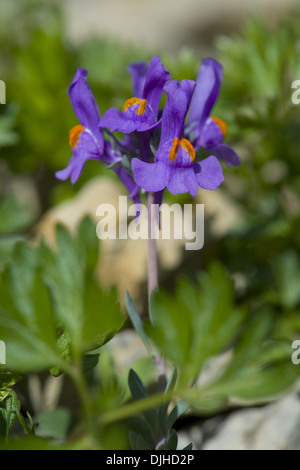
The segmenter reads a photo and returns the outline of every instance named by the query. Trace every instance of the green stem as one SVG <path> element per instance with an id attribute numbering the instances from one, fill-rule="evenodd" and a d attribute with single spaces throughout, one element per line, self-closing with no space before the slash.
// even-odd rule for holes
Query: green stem
<path id="1" fill-rule="evenodd" d="M 19 421 L 25 433 L 29 435 L 34 435 L 34 430 L 28 425 L 26 421 L 21 414 L 21 413 L 17 408 L 16 410 L 16 414 Z"/>
<path id="2" fill-rule="evenodd" d="M 153 320 L 151 312 L 151 296 L 153 291 L 157 289 L 159 284 L 158 279 L 158 274 L 157 251 L 156 240 L 153 235 L 154 235 L 154 230 L 152 230 L 156 222 L 153 218 L 153 214 L 151 208 L 155 201 L 154 193 L 150 191 L 147 195 L 148 225 L 148 301 L 149 319 L 153 325 Z M 167 380 L 166 361 L 158 355 L 154 362 L 157 367 L 158 375 L 158 384 L 159 390 L 163 392 L 165 389 L 167 384 Z"/>
<path id="3" fill-rule="evenodd" d="M 174 394 L 171 390 L 170 392 L 164 393 L 158 393 L 142 399 L 133 402 L 125 405 L 117 409 L 113 409 L 103 414 L 100 419 L 101 424 L 104 425 L 108 424 L 128 418 L 144 411 L 148 409 L 156 407 L 164 403 L 168 402 L 172 399 Z"/>
<path id="4" fill-rule="evenodd" d="M 154 193 L 150 191 L 147 195 L 148 224 L 148 299 L 149 317 L 152 324 L 153 322 L 151 312 L 151 308 L 150 301 L 152 292 L 158 288 L 158 273 L 157 254 L 156 241 L 154 237 L 152 237 L 152 228 L 155 222 L 152 218 L 152 212 L 151 208 L 154 203 Z"/>
<path id="5" fill-rule="evenodd" d="M 75 385 L 78 392 L 79 397 L 81 401 L 84 413 L 85 418 L 88 425 L 91 425 L 93 420 L 93 408 L 91 398 L 88 389 L 87 384 L 81 369 L 78 365 L 74 365 L 68 369 L 68 374 L 73 381 Z"/>

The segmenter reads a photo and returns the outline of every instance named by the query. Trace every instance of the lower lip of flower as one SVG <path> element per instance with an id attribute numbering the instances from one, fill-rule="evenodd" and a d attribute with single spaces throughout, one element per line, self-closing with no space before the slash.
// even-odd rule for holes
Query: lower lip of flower
<path id="1" fill-rule="evenodd" d="M 145 113 L 147 102 L 147 100 L 134 97 L 133 97 L 129 99 L 125 102 L 125 103 L 122 110 L 124 112 L 129 108 L 136 104 L 139 104 L 136 111 L 138 115 L 142 115 Z"/>

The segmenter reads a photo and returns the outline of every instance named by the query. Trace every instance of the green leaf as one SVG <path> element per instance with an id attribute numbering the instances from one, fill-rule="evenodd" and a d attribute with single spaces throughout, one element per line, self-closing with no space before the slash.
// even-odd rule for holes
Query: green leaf
<path id="1" fill-rule="evenodd" d="M 34 215 L 31 209 L 25 205 L 20 203 L 15 196 L 12 194 L 1 200 L 0 198 L 0 234 L 6 234 L 11 233 L 28 228 L 32 224 L 34 220 Z"/>
<path id="2" fill-rule="evenodd" d="M 81 225 L 80 239 L 72 238 L 65 228 L 59 226 L 57 230 L 57 249 L 53 251 L 43 243 L 38 248 L 24 242 L 17 245 L 10 263 L 0 278 L 0 317 L 1 339 L 7 343 L 7 365 L 11 370 L 30 371 L 51 368 L 51 373 L 57 377 L 72 361 L 74 350 L 78 358 L 88 351 L 95 350 L 111 339 L 124 323 L 125 317 L 121 314 L 115 289 L 108 291 L 100 288 L 94 277 L 91 258 L 87 254 L 92 245 L 92 228 L 86 218 Z M 87 368 L 95 363 L 95 358 L 85 358 Z"/>
<path id="3" fill-rule="evenodd" d="M 81 220 L 77 232 L 78 232 L 77 239 L 79 247 L 79 252 L 84 259 L 84 263 L 85 270 L 92 273 L 95 269 L 98 262 L 99 256 L 99 241 L 96 235 L 96 229 L 95 224 L 92 219 L 88 215 Z"/>
<path id="4" fill-rule="evenodd" d="M 291 387 L 298 378 L 298 371 L 291 359 L 291 350 L 285 342 L 272 341 L 271 334 L 274 318 L 269 310 L 259 310 L 253 319 L 246 325 L 236 346 L 233 351 L 233 355 L 231 361 L 222 374 L 216 381 L 192 391 L 186 399 L 201 412 L 215 412 L 225 408 L 230 403 L 250 405 L 263 403 L 273 400 Z"/>
<path id="5" fill-rule="evenodd" d="M 131 430 L 129 432 L 129 439 L 131 447 L 134 450 L 136 450 L 136 446 L 138 435 L 137 433 Z"/>
<path id="6" fill-rule="evenodd" d="M 152 450 L 151 446 L 150 446 L 144 438 L 140 435 L 138 435 L 135 442 L 135 449 L 133 450 Z"/>
<path id="7" fill-rule="evenodd" d="M 128 382 L 131 393 L 134 399 L 138 400 L 141 399 L 145 398 L 149 396 L 147 391 L 142 382 L 138 376 L 134 371 L 134 370 L 130 369 L 129 373 Z"/>
<path id="8" fill-rule="evenodd" d="M 15 120 L 17 112 L 17 105 L 10 105 L 6 107 L 6 113 L 0 116 L 0 147 L 12 145 L 16 143 L 18 139 L 17 134 L 12 130 L 15 124 Z"/>
<path id="9" fill-rule="evenodd" d="M 178 370 L 176 366 L 174 365 L 173 365 L 170 373 L 165 391 L 165 393 L 168 393 L 169 391 L 173 391 L 175 388 L 178 376 Z"/>
<path id="10" fill-rule="evenodd" d="M 85 313 L 81 331 L 83 348 L 85 350 L 95 349 L 105 344 L 121 329 L 127 318 L 121 313 L 116 289 L 105 290 L 100 288 L 94 277 L 87 277 L 85 283 L 83 295 L 83 305 Z"/>
<path id="11" fill-rule="evenodd" d="M 21 405 L 19 401 L 15 392 L 12 392 L 6 400 L 0 404 L 0 436 L 8 437 L 11 430 L 17 418 L 17 414 L 20 410 Z"/>
<path id="12" fill-rule="evenodd" d="M 83 365 L 82 367 L 84 372 L 87 372 L 95 368 L 97 365 L 99 361 L 99 353 L 94 354 L 88 353 L 83 356 Z"/>
<path id="13" fill-rule="evenodd" d="M 235 348 L 233 357 L 229 365 L 224 373 L 223 378 L 235 372 L 244 368 L 245 364 L 256 358 L 259 353 L 261 352 L 265 339 L 270 332 L 274 322 L 274 318 L 271 312 L 267 309 L 259 312 L 249 323 L 245 325 L 243 332 L 238 343 Z"/>
<path id="14" fill-rule="evenodd" d="M 129 372 L 128 382 L 131 393 L 134 399 L 137 400 L 145 398 L 149 396 L 147 391 L 138 375 L 131 369 Z M 149 424 L 153 435 L 157 435 L 156 434 L 159 428 L 159 420 L 157 412 L 153 409 L 151 409 L 144 411 L 144 415 Z"/>
<path id="15" fill-rule="evenodd" d="M 25 239 L 23 236 L 19 235 L 10 235 L 6 236 L 1 236 L 0 239 L 0 272 L 2 268 L 2 266 L 1 265 L 8 261 L 12 255 L 15 247 L 17 243 Z"/>
<path id="16" fill-rule="evenodd" d="M 171 435 L 171 430 L 173 426 L 179 417 L 183 415 L 188 409 L 189 407 L 189 403 L 182 400 L 181 399 L 174 407 L 169 415 L 167 419 L 166 426 L 168 433 L 168 435 Z"/>
<path id="17" fill-rule="evenodd" d="M 160 429 L 164 429 L 164 433 L 168 435 L 169 430 L 166 428 L 167 420 L 168 409 L 169 407 L 170 401 L 168 401 L 160 406 L 159 409 L 159 417 Z M 177 368 L 174 364 L 173 366 L 166 386 L 165 393 L 167 393 L 174 390 L 174 389 L 176 385 L 178 375 Z"/>
<path id="18" fill-rule="evenodd" d="M 185 447 L 181 450 L 192 450 L 193 448 L 193 443 L 188 444 L 186 447 Z"/>
<path id="19" fill-rule="evenodd" d="M 208 358 L 221 352 L 233 342 L 245 317 L 245 310 L 241 308 L 236 308 L 234 304 L 234 295 L 233 284 L 223 267 L 217 263 L 210 265 L 207 275 L 202 275 L 194 285 L 190 281 L 185 279 L 180 281 L 174 294 L 170 295 L 160 291 L 154 293 L 151 300 L 154 326 L 148 325 L 146 330 L 157 346 L 162 354 L 179 366 L 182 383 L 195 379 L 205 362 Z"/>
<path id="20" fill-rule="evenodd" d="M 33 284 L 26 289 L 19 289 L 16 284 L 10 293 L 4 283 L 0 281 L 0 316 L 1 336 L 6 344 L 7 367 L 13 370 L 28 371 L 51 367 L 55 363 L 60 363 L 61 359 L 56 347 L 54 320 L 49 295 L 43 284 L 40 274 L 38 272 L 32 280 Z M 23 294 L 18 298 L 15 292 Z M 20 305 L 23 297 L 24 304 Z"/>
<path id="21" fill-rule="evenodd" d="M 21 377 L 17 375 L 10 373 L 12 372 L 1 371 L 1 367 L 0 369 L 0 403 L 12 393 L 12 391 L 11 387 L 21 380 Z"/>
<path id="22" fill-rule="evenodd" d="M 51 411 L 47 411 L 41 412 L 36 415 L 34 419 L 35 427 L 37 432 L 40 437 L 44 437 L 58 439 L 63 439 L 67 436 L 72 424 L 72 418 L 71 411 L 65 408 L 58 408 Z"/>
<path id="23" fill-rule="evenodd" d="M 164 450 L 177 450 L 178 438 L 177 432 L 173 429 L 171 430 L 170 436 L 167 442 L 164 447 Z"/>
<path id="24" fill-rule="evenodd" d="M 62 225 L 57 225 L 57 250 L 54 252 L 43 243 L 40 248 L 41 259 L 43 278 L 50 290 L 52 295 L 56 314 L 60 322 L 69 332 L 72 337 L 74 347 L 78 349 L 81 339 L 81 328 L 84 316 L 83 307 L 84 277 L 78 249 L 74 243 L 68 231 Z"/>
<path id="25" fill-rule="evenodd" d="M 289 308 L 295 308 L 300 301 L 300 292 L 299 288 L 300 280 L 300 264 L 298 254 L 294 251 L 287 251 L 277 256 L 274 262 L 275 278 L 277 290 L 276 291 L 279 299 L 281 303 L 285 306 Z"/>

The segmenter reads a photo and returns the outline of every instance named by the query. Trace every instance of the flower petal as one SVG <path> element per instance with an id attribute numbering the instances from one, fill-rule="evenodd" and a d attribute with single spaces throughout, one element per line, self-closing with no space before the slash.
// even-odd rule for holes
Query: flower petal
<path id="1" fill-rule="evenodd" d="M 206 58 L 202 62 L 197 79 L 197 85 L 194 92 L 189 114 L 188 121 L 189 126 L 200 134 L 205 123 L 218 97 L 223 77 L 223 68 L 218 62 L 211 58 Z"/>
<path id="2" fill-rule="evenodd" d="M 124 121 L 124 117 L 122 112 L 115 108 L 109 108 L 104 114 L 100 122 L 100 127 L 103 128 L 107 128 L 111 130 L 111 132 L 114 132 L 120 129 L 118 128 L 121 127 L 127 124 L 128 128 L 128 132 L 132 132 L 131 128 L 134 129 L 134 125 L 130 122 Z"/>
<path id="3" fill-rule="evenodd" d="M 201 135 L 194 141 L 194 145 L 197 151 L 201 146 L 208 150 L 209 150 L 223 143 L 224 137 L 220 128 L 215 121 L 209 118 L 205 123 Z"/>
<path id="4" fill-rule="evenodd" d="M 169 167 L 162 162 L 148 163 L 142 161 L 137 158 L 132 158 L 132 167 L 134 179 L 137 184 L 142 188 L 147 191 L 151 191 L 155 192 L 163 190 L 167 186 L 169 175 Z"/>
<path id="5" fill-rule="evenodd" d="M 215 190 L 224 180 L 224 178 L 221 164 L 219 162 L 216 157 L 210 155 L 209 157 L 200 162 L 195 163 L 194 169 L 198 183 L 201 188 L 211 190 Z"/>
<path id="6" fill-rule="evenodd" d="M 133 84 L 133 96 L 140 98 L 144 97 L 143 96 L 143 92 L 145 84 L 147 69 L 148 71 L 148 66 L 146 63 L 142 62 L 137 62 L 129 65 L 127 69 L 131 75 Z"/>
<path id="7" fill-rule="evenodd" d="M 168 98 L 164 108 L 161 127 L 161 138 L 159 148 L 176 138 L 180 138 L 183 130 L 185 119 L 190 103 L 192 95 L 196 85 L 195 81 L 187 80 L 182 80 L 180 84 L 176 81 L 172 80 L 167 82 L 164 88 L 168 96 Z"/>
<path id="8" fill-rule="evenodd" d="M 171 194 L 176 195 L 176 194 L 189 192 L 193 197 L 198 193 L 199 186 L 193 167 L 185 168 L 176 167 L 172 167 L 170 172 L 170 176 L 169 181 L 167 187 Z"/>
<path id="9" fill-rule="evenodd" d="M 87 82 L 88 71 L 82 68 L 78 68 L 72 83 L 69 88 L 69 94 L 73 109 L 80 123 L 86 128 L 90 129 L 98 141 L 100 147 L 102 148 L 104 144 L 104 140 L 101 132 L 99 128 L 100 117 L 100 112 L 92 92 Z"/>
<path id="10" fill-rule="evenodd" d="M 90 159 L 100 159 L 99 149 L 97 144 L 94 139 L 90 132 L 84 131 L 80 136 L 78 142 L 76 146 L 73 150 L 73 154 L 67 166 L 64 170 L 59 171 L 55 174 L 58 179 L 65 180 L 69 177 L 71 177 L 71 183 L 73 184 L 77 181 L 81 174 L 84 168 L 86 161 Z"/>
<path id="11" fill-rule="evenodd" d="M 161 61 L 160 57 L 153 57 L 150 62 L 146 77 L 145 84 L 143 92 L 143 98 L 147 100 L 153 111 L 156 116 L 157 116 L 160 101 L 164 86 L 171 76 L 169 72 L 167 72 L 164 66 L 159 62 Z"/>
<path id="12" fill-rule="evenodd" d="M 227 163 L 228 166 L 239 166 L 241 162 L 239 157 L 236 153 L 230 146 L 223 144 L 222 144 L 209 150 L 217 157 L 217 158 Z"/>
<path id="13" fill-rule="evenodd" d="M 68 179 L 70 176 L 74 167 L 75 164 L 76 166 L 76 157 L 73 155 L 72 155 L 67 166 L 67 167 L 62 170 L 60 170 L 55 173 L 55 177 L 60 180 L 64 181 Z"/>

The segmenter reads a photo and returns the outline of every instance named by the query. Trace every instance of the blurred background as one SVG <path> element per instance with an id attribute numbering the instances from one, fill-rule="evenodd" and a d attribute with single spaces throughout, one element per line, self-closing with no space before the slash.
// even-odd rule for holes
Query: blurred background
<path id="1" fill-rule="evenodd" d="M 214 262 L 220 263 L 233 279 L 235 302 L 248 308 L 250 315 L 270 314 L 272 319 L 266 337 L 286 346 L 273 360 L 287 365 L 286 378 L 278 373 L 278 381 L 282 381 L 281 391 L 289 389 L 298 379 L 298 367 L 290 368 L 290 343 L 300 335 L 300 235 L 300 106 L 292 103 L 292 82 L 300 78 L 300 13 L 297 1 L 261 0 L 242 2 L 231 0 L 69 0 L 62 1 L 15 0 L 11 2 L 0 0 L 0 79 L 6 83 L 6 105 L 0 105 L 0 271 L 9 261 L 16 243 L 20 238 L 36 241 L 42 237 L 53 245 L 55 224 L 62 221 L 72 232 L 86 213 L 95 219 L 96 207 L 103 202 L 117 204 L 118 195 L 125 192 L 115 177 L 96 161 L 89 161 L 78 183 L 56 181 L 54 171 L 64 168 L 69 161 L 68 132 L 77 122 L 68 99 L 67 90 L 79 65 L 89 70 L 89 82 L 98 102 L 102 114 L 111 106 L 120 107 L 131 94 L 131 83 L 126 68 L 129 63 L 159 55 L 174 79 L 195 79 L 202 59 L 209 55 L 220 61 L 224 67 L 224 82 L 214 114 L 226 121 L 229 129 L 227 143 L 235 148 L 242 160 L 241 167 L 232 169 L 224 168 L 225 182 L 216 192 L 200 191 L 194 202 L 205 203 L 205 246 L 198 252 L 185 252 L 184 241 L 173 240 L 159 243 L 161 285 L 171 292 L 178 277 L 184 274 L 191 278 L 204 271 Z M 141 241 L 107 241 L 101 244 L 101 255 L 97 269 L 99 283 L 118 286 L 121 304 L 125 288 L 131 292 L 142 312 L 145 308 L 146 264 L 146 245 Z M 167 193 L 166 201 L 183 203 L 189 201 L 189 196 L 174 197 Z M 298 421 L 300 425 L 300 407 L 298 401 Z"/>

